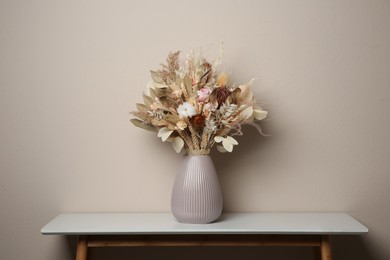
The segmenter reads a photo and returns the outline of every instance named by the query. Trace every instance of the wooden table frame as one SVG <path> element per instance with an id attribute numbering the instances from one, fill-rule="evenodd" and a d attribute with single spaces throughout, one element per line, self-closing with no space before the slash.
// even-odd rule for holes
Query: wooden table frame
<path id="1" fill-rule="evenodd" d="M 284 246 L 313 247 L 315 259 L 328 260 L 332 259 L 330 239 L 330 235 L 256 235 L 258 234 L 248 235 L 231 234 L 213 235 L 180 234 L 182 235 L 82 235 L 78 236 L 76 260 L 87 260 L 88 254 L 88 248 L 105 247 L 152 247 L 156 246 L 161 247 L 172 246 L 179 247 L 184 246 L 188 247 L 209 246 L 259 246 Z"/>

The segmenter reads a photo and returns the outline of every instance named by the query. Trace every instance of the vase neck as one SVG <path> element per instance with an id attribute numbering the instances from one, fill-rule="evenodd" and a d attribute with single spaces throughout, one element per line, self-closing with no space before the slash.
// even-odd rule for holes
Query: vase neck
<path id="1" fill-rule="evenodd" d="M 188 149 L 187 152 L 188 155 L 196 155 L 194 156 L 201 155 L 209 155 L 210 151 L 209 149 L 192 150 L 190 150 Z"/>

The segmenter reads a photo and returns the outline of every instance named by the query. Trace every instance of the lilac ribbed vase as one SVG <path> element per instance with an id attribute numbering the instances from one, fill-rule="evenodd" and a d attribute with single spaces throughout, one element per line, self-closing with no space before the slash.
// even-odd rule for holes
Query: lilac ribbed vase
<path id="1" fill-rule="evenodd" d="M 210 223 L 216 220 L 221 215 L 223 204 L 222 192 L 218 178 L 212 161 L 210 155 L 187 155 L 181 163 L 173 185 L 171 204 L 171 209 L 173 214 L 178 221 L 183 223 L 202 224 Z"/>

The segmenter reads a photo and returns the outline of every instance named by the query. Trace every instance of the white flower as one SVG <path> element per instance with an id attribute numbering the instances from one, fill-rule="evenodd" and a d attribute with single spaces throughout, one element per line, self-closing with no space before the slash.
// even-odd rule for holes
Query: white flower
<path id="1" fill-rule="evenodd" d="M 194 106 L 187 102 L 182 103 L 184 104 L 179 105 L 179 108 L 178 106 L 177 111 L 180 117 L 183 118 L 190 118 L 195 115 L 196 115 L 196 111 Z"/>

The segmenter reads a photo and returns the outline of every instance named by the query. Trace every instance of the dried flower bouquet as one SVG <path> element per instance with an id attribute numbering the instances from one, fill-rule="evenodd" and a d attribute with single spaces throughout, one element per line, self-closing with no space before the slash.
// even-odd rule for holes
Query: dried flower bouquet
<path id="1" fill-rule="evenodd" d="M 192 51 L 188 54 L 184 64 L 180 63 L 179 52 L 169 53 L 166 64 L 161 64 L 162 68 L 157 71 L 151 71 L 152 83 L 147 94 L 143 94 L 144 104 L 136 104 L 138 111 L 131 112 L 136 118 L 130 120 L 136 126 L 148 130 L 157 132 L 157 136 L 161 138 L 163 142 L 171 142 L 174 149 L 178 154 L 184 148 L 188 153 L 196 155 L 207 155 L 214 144 L 218 142 L 217 149 L 221 152 L 232 152 L 234 146 L 239 143 L 231 136 L 242 135 L 241 126 L 246 123 L 255 126 L 261 134 L 260 126 L 254 122 L 266 118 L 267 114 L 256 102 L 253 96 L 251 88 L 253 80 L 246 84 L 235 86 L 230 84 L 228 74 L 224 72 L 218 73 L 217 69 L 221 63 L 223 50 L 221 45 L 218 57 L 213 65 L 203 58 L 200 52 Z"/>

